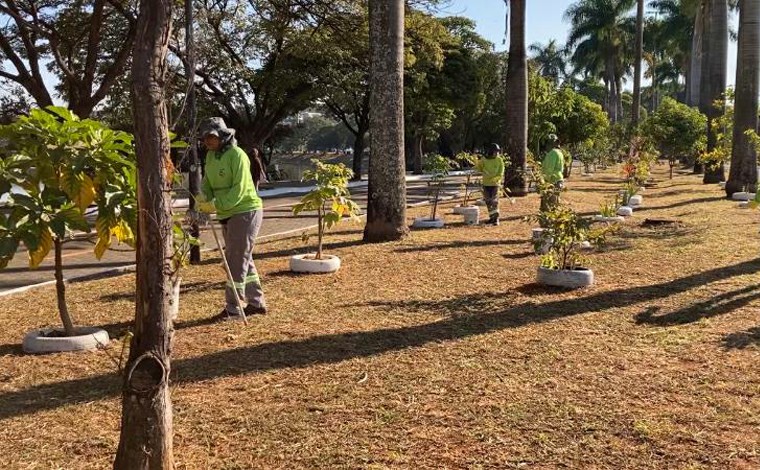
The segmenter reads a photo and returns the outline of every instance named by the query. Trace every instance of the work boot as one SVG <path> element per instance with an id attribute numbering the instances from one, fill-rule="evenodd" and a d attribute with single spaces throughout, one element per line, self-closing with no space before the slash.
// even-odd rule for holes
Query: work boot
<path id="1" fill-rule="evenodd" d="M 266 315 L 267 311 L 266 307 L 262 306 L 255 306 L 252 304 L 248 304 L 244 309 L 245 315 L 247 316 L 262 315 Z"/>

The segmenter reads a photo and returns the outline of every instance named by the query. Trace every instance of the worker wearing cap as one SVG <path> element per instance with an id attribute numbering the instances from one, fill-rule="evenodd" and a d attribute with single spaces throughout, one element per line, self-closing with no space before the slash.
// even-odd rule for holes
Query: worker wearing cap
<path id="1" fill-rule="evenodd" d="M 257 192 L 251 176 L 249 157 L 238 145 L 234 137 L 236 131 L 227 127 L 223 119 L 216 117 L 204 121 L 200 128 L 200 135 L 207 150 L 205 162 L 205 172 L 202 183 L 202 192 L 196 199 L 199 211 L 209 213 L 216 212 L 218 221 L 222 224 L 225 247 L 225 254 L 234 283 L 228 281 L 225 294 L 226 306 L 219 316 L 223 319 L 241 318 L 243 312 L 239 311 L 237 297 L 244 299 L 247 304 L 243 310 L 246 315 L 266 314 L 266 304 L 259 276 L 253 261 L 254 244 L 263 220 L 263 203 Z"/>
<path id="2" fill-rule="evenodd" d="M 544 181 L 555 186 L 558 192 L 563 187 L 564 181 L 564 156 L 562 152 L 559 148 L 559 138 L 554 134 L 550 134 L 547 138 L 547 143 L 549 150 L 543 158 L 541 168 Z M 547 200 L 542 200 L 542 210 L 546 210 L 549 206 L 558 202 L 558 198 L 554 195 L 551 201 Z"/>
<path id="3" fill-rule="evenodd" d="M 499 225 L 499 198 L 504 177 L 505 166 L 499 145 L 494 143 L 490 145 L 486 157 L 479 159 L 475 166 L 476 170 L 482 174 L 483 195 L 489 214 L 489 218 L 486 224 L 495 225 Z"/>

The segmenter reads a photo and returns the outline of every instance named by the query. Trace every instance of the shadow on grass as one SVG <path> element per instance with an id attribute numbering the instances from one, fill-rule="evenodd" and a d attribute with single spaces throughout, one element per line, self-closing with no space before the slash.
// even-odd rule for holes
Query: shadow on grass
<path id="1" fill-rule="evenodd" d="M 217 282 L 197 281 L 199 282 L 185 283 L 181 284 L 180 291 L 180 298 L 185 294 L 197 292 L 203 292 L 223 288 L 225 285 L 225 281 Z M 135 291 L 127 291 L 125 292 L 121 292 L 104 295 L 99 298 L 102 300 L 108 302 L 113 302 L 123 300 L 135 301 Z"/>
<path id="2" fill-rule="evenodd" d="M 363 305 L 392 309 L 406 309 L 430 311 L 448 315 L 444 320 L 418 325 L 340 334 L 328 334 L 304 339 L 262 344 L 219 351 L 205 356 L 177 360 L 172 364 L 174 384 L 192 383 L 217 378 L 289 368 L 302 368 L 320 364 L 333 364 L 356 358 L 367 357 L 500 331 L 608 309 L 655 301 L 727 278 L 755 273 L 760 269 L 760 258 L 730 266 L 722 267 L 660 284 L 633 287 L 593 294 L 585 297 L 559 300 L 543 303 L 528 302 L 514 305 L 514 294 L 502 293 L 477 294 L 436 301 L 412 301 L 370 302 Z M 121 379 L 114 373 L 34 386 L 27 389 L 0 394 L 0 420 L 57 408 L 116 397 L 120 393 Z"/>
<path id="3" fill-rule="evenodd" d="M 709 299 L 666 314 L 658 315 L 660 307 L 651 307 L 637 315 L 635 319 L 637 324 L 646 324 L 658 326 L 672 326 L 692 323 L 707 318 L 728 314 L 751 303 L 760 299 L 760 286 L 754 285 L 745 288 L 724 293 L 713 297 Z"/>
<path id="4" fill-rule="evenodd" d="M 755 327 L 746 331 L 729 334 L 723 340 L 723 344 L 726 349 L 745 349 L 752 346 L 756 346 L 760 347 L 760 327 Z"/>
<path id="5" fill-rule="evenodd" d="M 274 251 L 255 251 L 253 257 L 255 262 L 259 260 L 276 258 L 281 257 L 287 257 L 298 254 L 303 254 L 316 251 L 315 245 L 316 241 L 316 234 L 310 237 L 314 241 L 299 247 L 295 247 L 291 249 L 287 249 Z M 322 248 L 326 251 L 355 246 L 363 244 L 362 240 L 349 240 L 345 241 L 329 243 L 325 243 Z M 217 249 L 214 255 L 203 260 L 197 265 L 202 266 L 214 265 L 222 263 L 222 261 Z M 301 238 L 300 234 L 299 236 L 294 238 Z"/>
<path id="6" fill-rule="evenodd" d="M 535 254 L 535 253 L 531 251 L 532 252 L 525 252 L 521 253 L 509 254 L 502 255 L 504 259 L 511 260 L 518 260 L 528 258 L 536 255 Z"/>
<path id="7" fill-rule="evenodd" d="M 454 249 L 458 248 L 498 246 L 529 244 L 529 240 L 482 240 L 480 241 L 464 240 L 451 241 L 447 243 L 436 244 L 432 244 L 400 248 L 393 250 L 397 253 L 414 253 L 435 250 Z"/>
<path id="8" fill-rule="evenodd" d="M 710 196 L 712 197 L 706 197 L 677 202 L 672 204 L 660 206 L 646 206 L 646 205 L 636 209 L 637 212 L 641 212 L 657 210 L 663 210 L 682 207 L 687 206 L 691 206 L 699 204 L 721 201 L 725 201 L 728 200 L 724 197 Z"/>

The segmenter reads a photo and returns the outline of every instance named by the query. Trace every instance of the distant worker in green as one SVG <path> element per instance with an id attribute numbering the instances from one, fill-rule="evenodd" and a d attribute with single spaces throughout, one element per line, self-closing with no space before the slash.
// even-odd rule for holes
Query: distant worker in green
<path id="1" fill-rule="evenodd" d="M 564 168 L 565 164 L 563 152 L 559 148 L 560 143 L 558 137 L 554 134 L 550 134 L 547 138 L 547 145 L 549 150 L 543 158 L 541 167 L 543 179 L 546 183 L 554 185 L 557 192 L 554 195 L 550 196 L 551 200 L 547 200 L 547 198 L 542 198 L 541 205 L 541 210 L 547 210 L 551 205 L 555 205 L 558 201 L 558 192 L 564 187 Z"/>
<path id="2" fill-rule="evenodd" d="M 489 218 L 486 224 L 499 226 L 499 203 L 501 188 L 503 183 L 505 167 L 504 160 L 501 155 L 501 150 L 498 144 L 490 144 L 486 157 L 478 160 L 475 167 L 482 175 L 482 182 L 484 199 L 489 213 Z"/>

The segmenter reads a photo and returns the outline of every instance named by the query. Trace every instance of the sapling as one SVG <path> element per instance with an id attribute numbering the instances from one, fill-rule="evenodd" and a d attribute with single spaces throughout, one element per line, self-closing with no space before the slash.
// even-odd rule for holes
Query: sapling
<path id="1" fill-rule="evenodd" d="M 436 220 L 437 209 L 440 199 L 440 194 L 452 165 L 452 161 L 443 156 L 436 154 L 427 154 L 423 161 L 423 168 L 425 172 L 430 175 L 430 179 L 428 183 L 429 194 L 432 200 L 432 207 L 430 220 Z"/>

